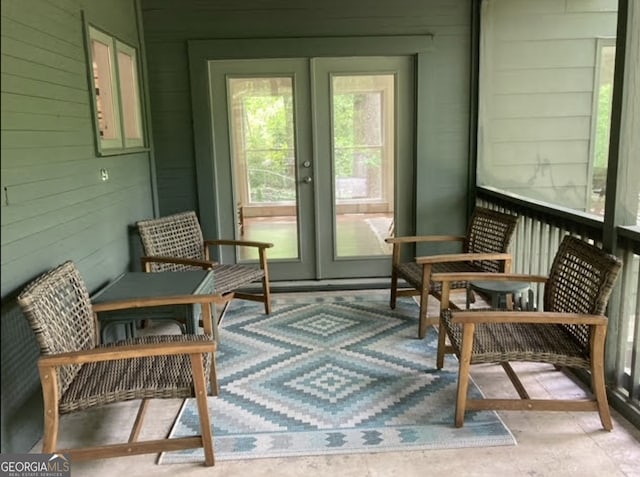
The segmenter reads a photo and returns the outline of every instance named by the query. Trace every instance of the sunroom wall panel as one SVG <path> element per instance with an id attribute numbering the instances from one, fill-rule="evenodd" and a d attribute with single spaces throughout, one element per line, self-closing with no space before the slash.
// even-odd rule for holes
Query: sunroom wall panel
<path id="1" fill-rule="evenodd" d="M 38 349 L 24 318 L 17 310 L 14 298 L 26 283 L 48 269 L 70 259 L 75 260 L 92 292 L 131 267 L 129 225 L 140 219 L 153 216 L 150 153 L 143 150 L 133 154 L 97 157 L 90 97 L 83 22 L 83 11 L 88 21 L 132 45 L 139 46 L 135 0 L 117 0 L 101 2 L 93 0 L 3 0 L 1 4 L 2 38 L 2 80 L 0 90 L 1 126 L 1 214 L 2 363 L 2 404 L 0 444 L 2 452 L 27 452 L 41 436 L 43 411 L 37 365 Z M 101 181 L 101 169 L 107 169 L 109 180 Z"/>
<path id="2" fill-rule="evenodd" d="M 421 233 L 457 230 L 463 233 L 466 213 L 468 142 L 471 1 L 465 0 L 427 0 L 419 2 L 407 0 L 365 0 L 327 1 L 303 0 L 289 3 L 253 0 L 240 2 L 228 1 L 204 2 L 193 0 L 174 2 L 163 0 L 142 0 L 143 16 L 150 77 L 160 77 L 160 81 L 151 84 L 151 103 L 153 122 L 163 128 L 163 134 L 155 134 L 155 151 L 159 182 L 159 206 L 162 214 L 182 208 L 198 208 L 192 123 L 184 120 L 185 94 L 189 94 L 189 78 L 183 74 L 188 70 L 187 41 L 197 39 L 253 38 L 402 35 L 433 34 L 433 51 L 428 54 L 426 70 L 420 80 L 427 96 L 428 115 L 419 126 L 420 134 L 427 138 L 427 151 L 416 163 L 415 181 L 417 188 L 415 223 L 417 231 Z M 441 209 L 435 209 L 432 202 L 440 196 L 457 197 L 453 202 L 443 201 Z M 434 167 L 447 168 L 447 175 L 438 177 L 434 172 Z"/>
<path id="3" fill-rule="evenodd" d="M 482 31 L 480 61 L 480 81 L 477 183 L 512 192 L 529 194 L 531 198 L 584 211 L 589 209 L 592 198 L 593 159 L 596 133 L 594 97 L 597 93 L 597 46 L 601 38 L 615 38 L 617 23 L 617 3 L 609 0 L 595 0 L 587 2 L 568 2 L 561 0 L 530 2 L 519 0 L 484 0 L 482 8 Z M 571 177 L 566 180 L 562 179 L 567 163 L 572 164 Z M 532 183 L 541 187 L 531 188 Z"/>

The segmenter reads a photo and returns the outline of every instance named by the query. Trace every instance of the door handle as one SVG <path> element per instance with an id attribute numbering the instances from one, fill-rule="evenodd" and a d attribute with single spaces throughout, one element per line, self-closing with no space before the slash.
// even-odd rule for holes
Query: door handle
<path id="1" fill-rule="evenodd" d="M 303 179 L 303 182 L 308 184 L 312 183 L 312 178 L 309 176 L 308 176 Z"/>

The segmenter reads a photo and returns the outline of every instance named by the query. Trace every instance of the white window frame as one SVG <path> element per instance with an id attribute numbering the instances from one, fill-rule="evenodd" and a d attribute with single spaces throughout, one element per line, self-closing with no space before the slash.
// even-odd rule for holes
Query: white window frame
<path id="1" fill-rule="evenodd" d="M 598 37 L 596 40 L 596 46 L 594 66 L 594 73 L 591 112 L 590 142 L 589 140 L 589 161 L 587 173 L 588 174 L 587 189 L 587 198 L 585 206 L 585 210 L 588 214 L 592 206 L 593 177 L 595 169 L 595 161 L 597 150 L 597 133 L 598 117 L 601 112 L 599 106 L 600 83 L 602 64 L 602 52 L 604 48 L 616 47 L 616 39 L 609 37 Z"/>
<path id="2" fill-rule="evenodd" d="M 142 116 L 142 105 L 140 95 L 141 90 L 137 49 L 90 25 L 87 25 L 87 49 L 91 98 L 94 118 L 94 128 L 98 155 L 109 155 L 145 148 L 145 134 Z M 108 64 L 109 78 L 98 78 L 98 88 L 96 88 L 96 79 L 93 75 L 99 75 L 99 68 L 94 71 L 94 41 L 107 46 L 109 55 Z M 125 70 L 121 70 L 120 59 L 121 54 L 130 57 L 133 67 L 128 76 L 131 83 L 127 89 L 123 88 Z M 113 127 L 113 132 L 110 137 L 103 137 L 99 114 L 111 114 L 107 123 Z M 99 107 L 99 89 L 109 90 L 109 95 L 103 95 L 111 103 L 109 108 Z M 138 133 L 133 135 L 127 133 L 127 125 Z M 107 69 L 102 61 L 103 71 Z M 129 91 L 126 96 L 122 91 Z"/>
<path id="3" fill-rule="evenodd" d="M 120 93 L 122 129 L 125 148 L 140 147 L 144 147 L 144 136 L 142 120 L 142 111 L 140 97 L 140 86 L 138 70 L 137 52 L 135 48 L 116 40 L 116 56 L 118 59 L 118 84 Z M 123 76 L 125 72 L 120 62 L 120 54 L 130 57 L 132 66 L 130 78 L 129 93 L 125 94 L 124 82 L 126 78 Z M 138 134 L 131 136 L 127 134 L 127 120 Z"/>

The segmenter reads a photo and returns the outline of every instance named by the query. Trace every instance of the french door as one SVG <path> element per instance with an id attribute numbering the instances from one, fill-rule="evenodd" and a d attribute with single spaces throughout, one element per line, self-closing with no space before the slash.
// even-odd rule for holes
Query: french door
<path id="1" fill-rule="evenodd" d="M 414 131 L 413 58 L 409 56 L 384 57 L 360 57 L 216 60 L 208 62 L 216 188 L 219 210 L 220 236 L 253 241 L 267 241 L 275 244 L 268 253 L 272 280 L 376 277 L 389 275 L 391 249 L 383 239 L 408 226 L 412 202 L 411 173 L 413 167 Z M 252 261 L 257 257 L 238 248 L 236 261 Z"/>

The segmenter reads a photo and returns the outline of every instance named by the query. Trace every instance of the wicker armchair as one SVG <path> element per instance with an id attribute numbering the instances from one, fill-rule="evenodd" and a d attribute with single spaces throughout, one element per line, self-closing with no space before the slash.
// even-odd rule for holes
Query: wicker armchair
<path id="1" fill-rule="evenodd" d="M 566 236 L 561 243 L 554 260 L 548 277 L 516 274 L 467 274 L 463 273 L 439 274 L 433 278 L 443 281 L 442 296 L 447 299 L 451 283 L 461 280 L 498 280 L 536 282 L 544 284 L 543 312 L 493 310 L 459 311 L 448 309 L 442 311 L 439 337 L 437 367 L 442 369 L 445 353 L 452 352 L 459 358 L 459 376 L 456 406 L 455 423 L 458 428 L 463 425 L 465 411 L 483 409 L 569 411 L 598 411 L 603 426 L 607 431 L 612 429 L 604 378 L 604 353 L 607 319 L 604 315 L 613 285 L 621 267 L 619 259 L 575 237 Z M 550 363 L 557 367 L 582 368 L 590 370 L 593 399 L 563 400 L 531 399 L 509 362 L 516 361 Z M 467 399 L 470 365 L 479 363 L 500 363 L 519 394 L 520 399 Z M 447 336 L 451 345 L 445 345 Z"/>
<path id="2" fill-rule="evenodd" d="M 391 237 L 386 239 L 387 243 L 393 244 L 390 306 L 393 310 L 396 305 L 396 297 L 404 296 L 420 295 L 419 339 L 424 338 L 428 324 L 438 324 L 438 317 L 429 319 L 427 315 L 429 294 L 441 300 L 441 285 L 433 279 L 432 274 L 446 272 L 497 272 L 510 271 L 511 257 L 507 251 L 517 223 L 517 216 L 480 207 L 476 207 L 465 236 L 442 235 Z M 402 262 L 401 246 L 405 244 L 426 242 L 461 242 L 463 253 L 434 255 L 415 258 L 413 262 Z M 404 279 L 412 288 L 407 290 L 398 289 L 398 278 Z M 451 283 L 451 288 L 466 288 L 466 281 Z"/>
<path id="3" fill-rule="evenodd" d="M 215 356 L 216 344 L 212 339 L 212 321 L 211 304 L 225 301 L 214 295 L 178 296 L 104 303 L 92 306 L 87 289 L 79 272 L 72 262 L 68 261 L 42 275 L 27 286 L 18 297 L 18 302 L 36 337 L 41 355 L 38 363 L 44 399 L 44 418 L 43 453 L 68 453 L 74 459 L 94 459 L 199 447 L 203 447 L 206 465 L 214 465 L 213 441 L 207 402 L 208 386 L 210 382 L 212 394 L 217 395 L 218 389 L 215 371 Z M 202 304 L 205 334 L 150 336 L 131 339 L 98 346 L 97 313 L 103 311 L 189 303 Z M 58 445 L 58 430 L 61 415 L 118 402 L 139 399 L 141 403 L 128 443 L 59 450 Z M 201 430 L 201 436 L 145 441 L 137 441 L 149 398 L 182 398 L 193 397 L 197 399 Z"/>
<path id="4" fill-rule="evenodd" d="M 264 302 L 265 313 L 269 314 L 271 310 L 269 279 L 266 249 L 273 247 L 272 243 L 234 240 L 204 240 L 201 228 L 195 212 L 188 211 L 159 218 L 139 221 L 136 223 L 142 242 L 145 256 L 141 258 L 143 269 L 150 272 L 185 270 L 196 268 L 213 269 L 215 276 L 215 293 L 222 295 L 234 293 L 235 298 Z M 219 264 L 211 260 L 210 248 L 224 246 L 254 247 L 258 249 L 259 259 L 259 266 L 232 264 Z M 257 281 L 262 281 L 263 294 L 251 294 L 236 291 L 241 287 Z"/>

